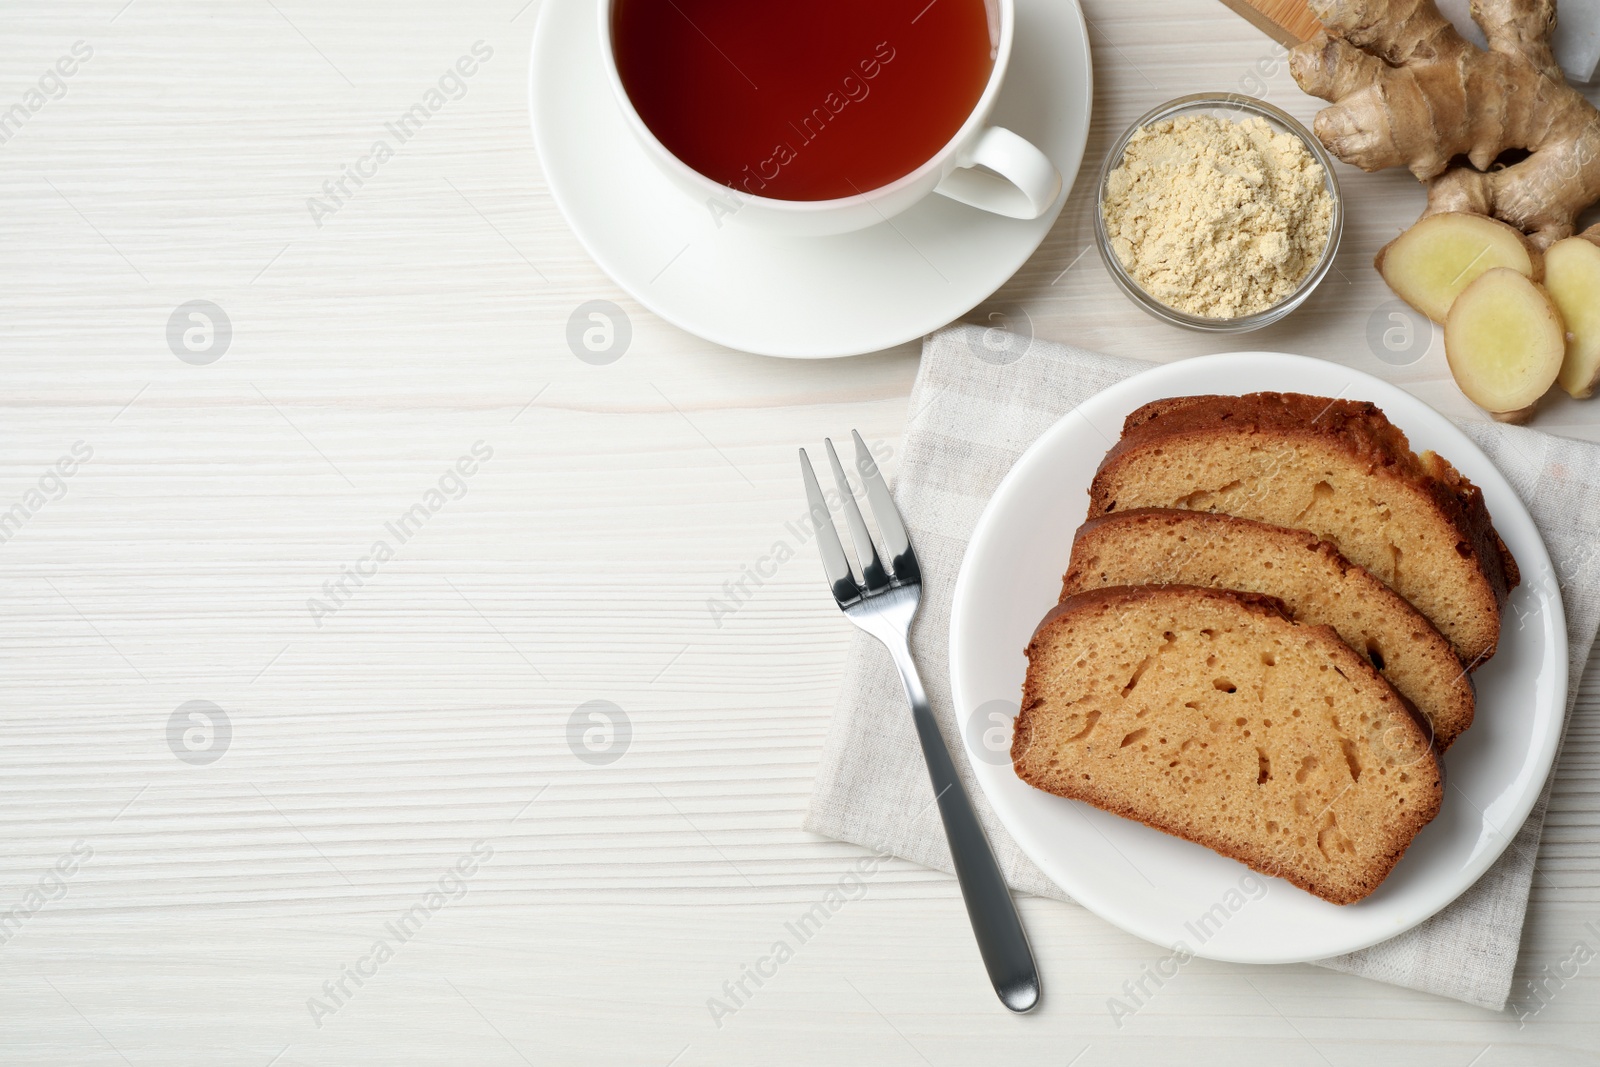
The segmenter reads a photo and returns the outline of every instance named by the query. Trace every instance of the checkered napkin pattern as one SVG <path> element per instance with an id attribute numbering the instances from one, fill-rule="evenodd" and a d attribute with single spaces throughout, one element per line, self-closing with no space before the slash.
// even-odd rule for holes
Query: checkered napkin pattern
<path id="1" fill-rule="evenodd" d="M 1069 900 L 1030 860 L 998 822 L 967 767 L 948 680 L 948 637 L 953 586 L 972 530 L 998 483 L 1028 446 L 1061 416 L 1103 389 L 1153 365 L 964 324 L 931 335 L 925 342 L 894 492 L 918 555 L 924 582 L 922 606 L 910 640 L 932 704 L 1009 883 L 1018 891 Z M 929 810 L 926 774 L 895 671 L 884 648 L 867 635 L 853 632 L 844 675 L 804 827 L 812 832 L 881 849 L 930 868 L 953 870 L 940 823 Z M 1551 784 L 1547 782 L 1531 814 L 1503 855 L 1472 888 L 1436 916 L 1404 934 L 1358 952 L 1318 962 L 1326 967 L 1502 1011 L 1509 995 Z M 1600 447 L 1519 427 L 1489 423 L 1463 427 L 1507 478 L 1534 518 L 1556 567 L 1566 611 L 1570 646 L 1569 717 L 1600 619 L 1600 552 L 1595 539 L 1595 516 L 1600 510 Z"/>

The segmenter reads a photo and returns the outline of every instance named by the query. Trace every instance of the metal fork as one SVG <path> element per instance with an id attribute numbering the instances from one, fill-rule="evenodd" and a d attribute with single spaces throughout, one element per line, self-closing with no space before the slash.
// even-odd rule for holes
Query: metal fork
<path id="1" fill-rule="evenodd" d="M 1014 1012 L 1026 1013 L 1036 1006 L 1042 993 L 1036 965 L 1016 908 L 932 712 L 908 645 L 909 631 L 920 601 L 921 573 L 895 503 L 859 433 L 852 430 L 856 451 L 856 466 L 888 560 L 887 569 L 879 557 L 831 440 L 826 441 L 828 456 L 860 567 L 860 581 L 853 575 L 808 456 L 801 448 L 800 465 L 823 566 L 838 606 L 854 624 L 884 644 L 894 660 L 907 695 L 969 917 L 988 975 L 1001 1001 Z"/>

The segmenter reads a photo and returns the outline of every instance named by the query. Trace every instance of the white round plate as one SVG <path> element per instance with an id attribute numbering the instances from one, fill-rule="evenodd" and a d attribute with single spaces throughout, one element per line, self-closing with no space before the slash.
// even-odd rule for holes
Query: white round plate
<path id="1" fill-rule="evenodd" d="M 1003 699 L 1014 714 L 1026 668 L 1023 650 L 1036 624 L 1056 601 L 1075 529 L 1085 518 L 1089 481 L 1128 413 L 1150 401 L 1174 396 L 1278 390 L 1373 401 L 1408 435 L 1414 450 L 1434 449 L 1483 490 L 1494 523 L 1520 565 L 1522 580 L 1505 611 L 1499 652 L 1474 675 L 1478 702 L 1473 726 L 1447 751 L 1444 804 L 1379 889 L 1357 905 L 1336 906 L 1193 844 L 1089 806 L 1033 789 L 1015 776 L 1008 759 L 968 748 L 973 769 L 995 812 L 1026 853 L 1072 898 L 1108 921 L 1161 946 L 1215 959 L 1251 963 L 1284 963 L 1318 959 L 1367 947 L 1413 927 L 1453 901 L 1486 871 L 1520 828 L 1550 771 L 1560 735 L 1567 689 L 1567 642 L 1558 586 L 1541 536 L 1506 480 L 1477 447 L 1443 416 L 1399 388 L 1338 364 L 1292 355 L 1252 352 L 1194 358 L 1156 368 L 1112 386 L 1061 419 L 1034 443 L 1006 476 L 976 526 L 955 588 L 950 638 L 952 689 L 964 736 L 982 737 L 967 721 L 984 704 Z"/>
<path id="2" fill-rule="evenodd" d="M 1080 164 L 1089 129 L 1092 74 L 1086 27 L 1075 1 L 1016 0 L 1017 30 L 1011 66 L 991 120 L 1029 139 L 1050 157 L 1063 177 L 1062 193 L 1045 215 L 1033 220 L 1006 219 L 933 195 L 883 224 L 850 234 L 819 238 L 776 236 L 713 214 L 664 176 L 635 141 L 603 76 L 594 0 L 544 0 L 534 36 L 530 72 L 530 111 L 535 145 L 554 199 L 585 248 L 612 279 L 648 309 L 691 333 L 729 347 L 765 355 L 818 358 L 876 351 L 915 339 L 957 318 L 997 290 L 1036 250 L 1058 216 Z"/>

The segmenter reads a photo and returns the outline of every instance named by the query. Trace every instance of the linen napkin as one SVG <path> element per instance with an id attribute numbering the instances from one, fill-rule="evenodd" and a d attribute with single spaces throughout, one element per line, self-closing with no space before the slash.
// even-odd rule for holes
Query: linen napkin
<path id="1" fill-rule="evenodd" d="M 933 708 L 1008 881 L 1017 890 L 1063 900 L 1070 899 L 1031 862 L 998 822 L 971 774 L 950 693 L 947 647 L 953 587 L 972 529 L 995 488 L 1024 450 L 1062 415 L 1102 389 L 1154 365 L 970 325 L 956 325 L 925 339 L 894 492 L 916 550 L 923 575 L 923 599 L 910 641 Z M 812 832 L 877 848 L 947 873 L 953 868 L 937 814 L 928 803 L 926 774 L 891 660 L 877 640 L 855 632 L 804 826 Z M 1319 961 L 1322 966 L 1502 1011 L 1509 995 L 1551 784 L 1547 782 L 1536 805 L 1505 853 L 1473 887 L 1439 914 L 1404 934 L 1359 952 Z M 1488 423 L 1463 427 L 1512 484 L 1543 535 L 1562 588 L 1570 643 L 1569 717 L 1600 621 L 1600 553 L 1595 540 L 1595 515 L 1600 496 L 1600 446 L 1512 426 Z"/>

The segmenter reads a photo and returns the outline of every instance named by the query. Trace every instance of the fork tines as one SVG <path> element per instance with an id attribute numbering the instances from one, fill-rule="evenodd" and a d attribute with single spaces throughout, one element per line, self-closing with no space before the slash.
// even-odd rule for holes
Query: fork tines
<path id="1" fill-rule="evenodd" d="M 799 449 L 802 475 L 824 569 L 835 597 L 841 606 L 895 586 L 920 583 L 920 573 L 899 512 L 874 460 L 859 433 L 852 430 L 856 450 L 855 467 L 860 478 L 877 527 L 888 566 L 883 563 L 857 504 L 854 491 L 829 438 L 825 444 L 859 566 L 859 584 L 851 568 L 805 449 Z"/>

